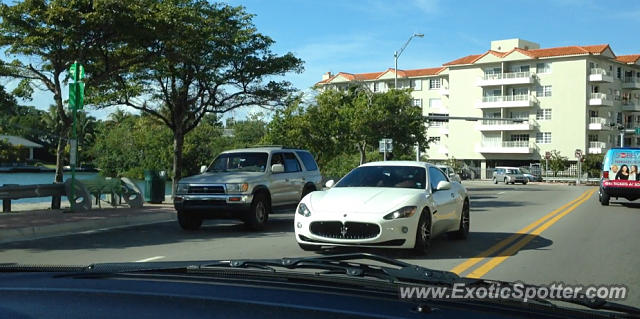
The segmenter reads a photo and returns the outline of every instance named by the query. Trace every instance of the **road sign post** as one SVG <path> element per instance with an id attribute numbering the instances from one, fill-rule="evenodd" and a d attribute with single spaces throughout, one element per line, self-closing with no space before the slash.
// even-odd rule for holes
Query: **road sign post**
<path id="1" fill-rule="evenodd" d="M 551 153 L 547 151 L 546 153 L 545 151 L 545 179 L 549 180 L 548 179 L 548 174 L 549 160 L 551 157 Z"/>
<path id="2" fill-rule="evenodd" d="M 392 152 L 393 148 L 393 140 L 391 139 L 384 139 L 384 138 L 379 141 L 379 152 L 383 153 L 383 160 L 386 161 L 387 156 L 387 152 Z"/>
<path id="3" fill-rule="evenodd" d="M 71 178 L 71 184 L 69 198 L 71 205 L 71 210 L 74 211 L 76 206 L 75 191 L 75 174 L 77 162 L 77 110 L 83 108 L 84 96 L 84 85 L 81 81 L 84 76 L 84 69 L 82 65 L 74 61 L 69 70 L 70 76 L 73 81 L 69 86 L 69 106 L 72 110 L 73 121 L 72 128 L 72 137 L 70 140 L 70 163 L 72 175 Z"/>
<path id="4" fill-rule="evenodd" d="M 578 149 L 576 149 L 575 154 L 574 154 L 577 159 L 576 167 L 577 169 L 577 176 L 576 185 L 579 185 L 581 182 L 581 162 L 583 154 L 582 155 L 582 150 Z"/>

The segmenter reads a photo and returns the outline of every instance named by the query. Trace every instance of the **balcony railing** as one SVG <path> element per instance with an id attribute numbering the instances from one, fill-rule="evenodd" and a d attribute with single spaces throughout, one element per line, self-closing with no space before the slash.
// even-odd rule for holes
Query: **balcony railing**
<path id="1" fill-rule="evenodd" d="M 609 75 L 607 71 L 605 69 L 599 68 L 591 68 L 590 71 L 590 75 L 598 74 L 601 75 Z"/>
<path id="2" fill-rule="evenodd" d="M 532 99 L 533 97 L 527 94 L 522 94 L 521 95 L 517 95 L 495 96 L 487 96 L 483 97 L 482 101 L 483 103 L 502 102 L 524 101 L 528 101 Z"/>
<path id="3" fill-rule="evenodd" d="M 529 84 L 533 83 L 533 77 L 531 72 L 526 71 L 524 72 L 517 72 L 497 73 L 493 73 L 485 74 L 481 77 L 478 78 L 477 85 L 480 86 L 505 85 L 522 84 Z"/>
<path id="4" fill-rule="evenodd" d="M 486 141 L 481 143 L 482 148 L 483 147 L 492 148 L 520 148 L 529 147 L 533 144 L 532 143 L 528 141 L 512 141 L 490 142 Z"/>
<path id="5" fill-rule="evenodd" d="M 607 94 L 603 93 L 591 93 L 590 95 L 590 99 L 595 99 L 610 100 L 609 96 Z"/>
<path id="6" fill-rule="evenodd" d="M 530 72 L 510 72 L 506 73 L 485 74 L 485 75 L 482 80 L 490 80 L 509 79 L 524 78 L 528 78 L 532 75 L 531 74 Z"/>
<path id="7" fill-rule="evenodd" d="M 591 124 L 607 124 L 607 119 L 599 117 L 590 117 L 589 122 Z"/>
<path id="8" fill-rule="evenodd" d="M 625 77 L 623 83 L 623 88 L 640 89 L 640 78 L 636 77 Z"/>
<path id="9" fill-rule="evenodd" d="M 613 77 L 605 69 L 599 68 L 591 68 L 589 74 L 589 81 L 596 82 L 613 82 Z"/>
<path id="10" fill-rule="evenodd" d="M 602 149 L 606 148 L 606 142 L 595 141 L 591 141 L 590 143 L 589 141 L 589 148 L 597 148 Z"/>
<path id="11" fill-rule="evenodd" d="M 491 141 L 485 141 L 476 146 L 476 151 L 482 153 L 501 153 L 506 154 L 510 153 L 517 154 L 529 154 L 533 152 L 536 147 L 534 143 L 527 141 L 499 141 L 495 142 Z"/>
<path id="12" fill-rule="evenodd" d="M 525 119 L 517 119 L 520 121 L 500 120 L 482 120 L 481 123 L 483 125 L 503 125 L 522 124 L 527 124 L 531 122 L 535 122 L 533 120 Z"/>

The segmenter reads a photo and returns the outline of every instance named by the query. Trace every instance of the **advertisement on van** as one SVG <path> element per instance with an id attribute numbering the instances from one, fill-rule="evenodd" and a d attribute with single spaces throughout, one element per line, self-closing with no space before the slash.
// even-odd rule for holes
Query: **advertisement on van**
<path id="1" fill-rule="evenodd" d="M 629 188 L 640 188 L 640 174 L 638 170 L 640 166 L 640 149 L 612 149 L 607 155 L 604 160 L 603 167 L 603 179 L 602 186 L 606 187 Z"/>

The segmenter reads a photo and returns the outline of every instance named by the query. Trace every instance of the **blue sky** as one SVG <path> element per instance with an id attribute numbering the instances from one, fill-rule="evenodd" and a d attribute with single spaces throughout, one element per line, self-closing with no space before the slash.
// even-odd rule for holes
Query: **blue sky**
<path id="1" fill-rule="evenodd" d="M 424 33 L 426 37 L 414 39 L 399 59 L 399 69 L 434 67 L 465 55 L 484 53 L 489 47 L 490 41 L 517 37 L 539 43 L 542 48 L 571 45 L 609 44 L 617 55 L 640 53 L 640 39 L 638 35 L 640 16 L 640 1 L 543 0 L 479 1 L 409 0 L 247 0 L 226 0 L 230 5 L 243 5 L 249 13 L 255 14 L 254 22 L 260 32 L 273 38 L 276 42 L 273 48 L 276 53 L 292 52 L 305 61 L 305 71 L 300 74 L 290 74 L 286 77 L 298 89 L 305 90 L 321 79 L 322 73 L 343 71 L 355 73 L 381 71 L 394 65 L 393 53 L 415 32 Z M 38 95 L 33 104 L 48 105 L 46 95 Z M 103 119 L 111 110 L 91 112 L 98 117 Z M 252 110 L 238 110 L 232 116 L 242 117 Z"/>

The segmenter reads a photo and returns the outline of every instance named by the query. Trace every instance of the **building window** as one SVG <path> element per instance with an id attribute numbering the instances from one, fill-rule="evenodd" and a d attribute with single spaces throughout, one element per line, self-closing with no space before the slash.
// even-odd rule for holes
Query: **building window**
<path id="1" fill-rule="evenodd" d="M 529 134 L 514 134 L 510 136 L 510 140 L 513 141 L 524 141 L 528 142 L 529 140 Z"/>
<path id="2" fill-rule="evenodd" d="M 615 90 L 615 97 L 614 97 L 617 101 L 621 100 L 621 91 L 619 90 Z"/>
<path id="3" fill-rule="evenodd" d="M 429 99 L 429 107 L 432 108 L 440 108 L 442 107 L 442 103 L 441 99 Z"/>
<path id="4" fill-rule="evenodd" d="M 412 105 L 418 107 L 422 107 L 422 99 L 413 99 L 412 101 Z"/>
<path id="5" fill-rule="evenodd" d="M 429 79 L 429 88 L 432 89 L 440 89 L 441 87 L 441 79 L 439 78 Z"/>
<path id="6" fill-rule="evenodd" d="M 548 85 L 546 86 L 540 86 L 536 87 L 536 96 L 539 97 L 548 97 L 552 96 L 552 86 Z"/>
<path id="7" fill-rule="evenodd" d="M 598 141 L 598 135 L 593 134 L 589 134 L 591 135 L 588 135 L 588 141 L 590 142 L 594 142 Z"/>
<path id="8" fill-rule="evenodd" d="M 431 142 L 436 143 L 434 144 L 439 144 L 441 140 L 441 137 L 437 136 L 435 137 L 430 137 Z"/>
<path id="9" fill-rule="evenodd" d="M 617 78 L 620 79 L 622 78 L 622 69 L 621 67 L 617 67 Z"/>
<path id="10" fill-rule="evenodd" d="M 422 80 L 418 79 L 414 80 L 411 80 L 410 83 L 410 87 L 414 90 L 421 90 L 422 84 Z"/>
<path id="11" fill-rule="evenodd" d="M 380 90 L 380 86 L 378 82 L 373 82 L 373 92 L 379 92 Z"/>
<path id="12" fill-rule="evenodd" d="M 536 66 L 536 72 L 540 74 L 541 73 L 550 73 L 551 71 L 551 64 L 549 63 L 537 63 Z"/>
<path id="13" fill-rule="evenodd" d="M 552 118 L 552 110 L 549 108 L 545 109 L 541 109 L 537 110 L 536 115 L 536 120 L 551 120 Z"/>
<path id="14" fill-rule="evenodd" d="M 550 144 L 551 142 L 551 132 L 538 132 L 540 133 L 536 133 L 536 143 L 541 144 Z"/>

